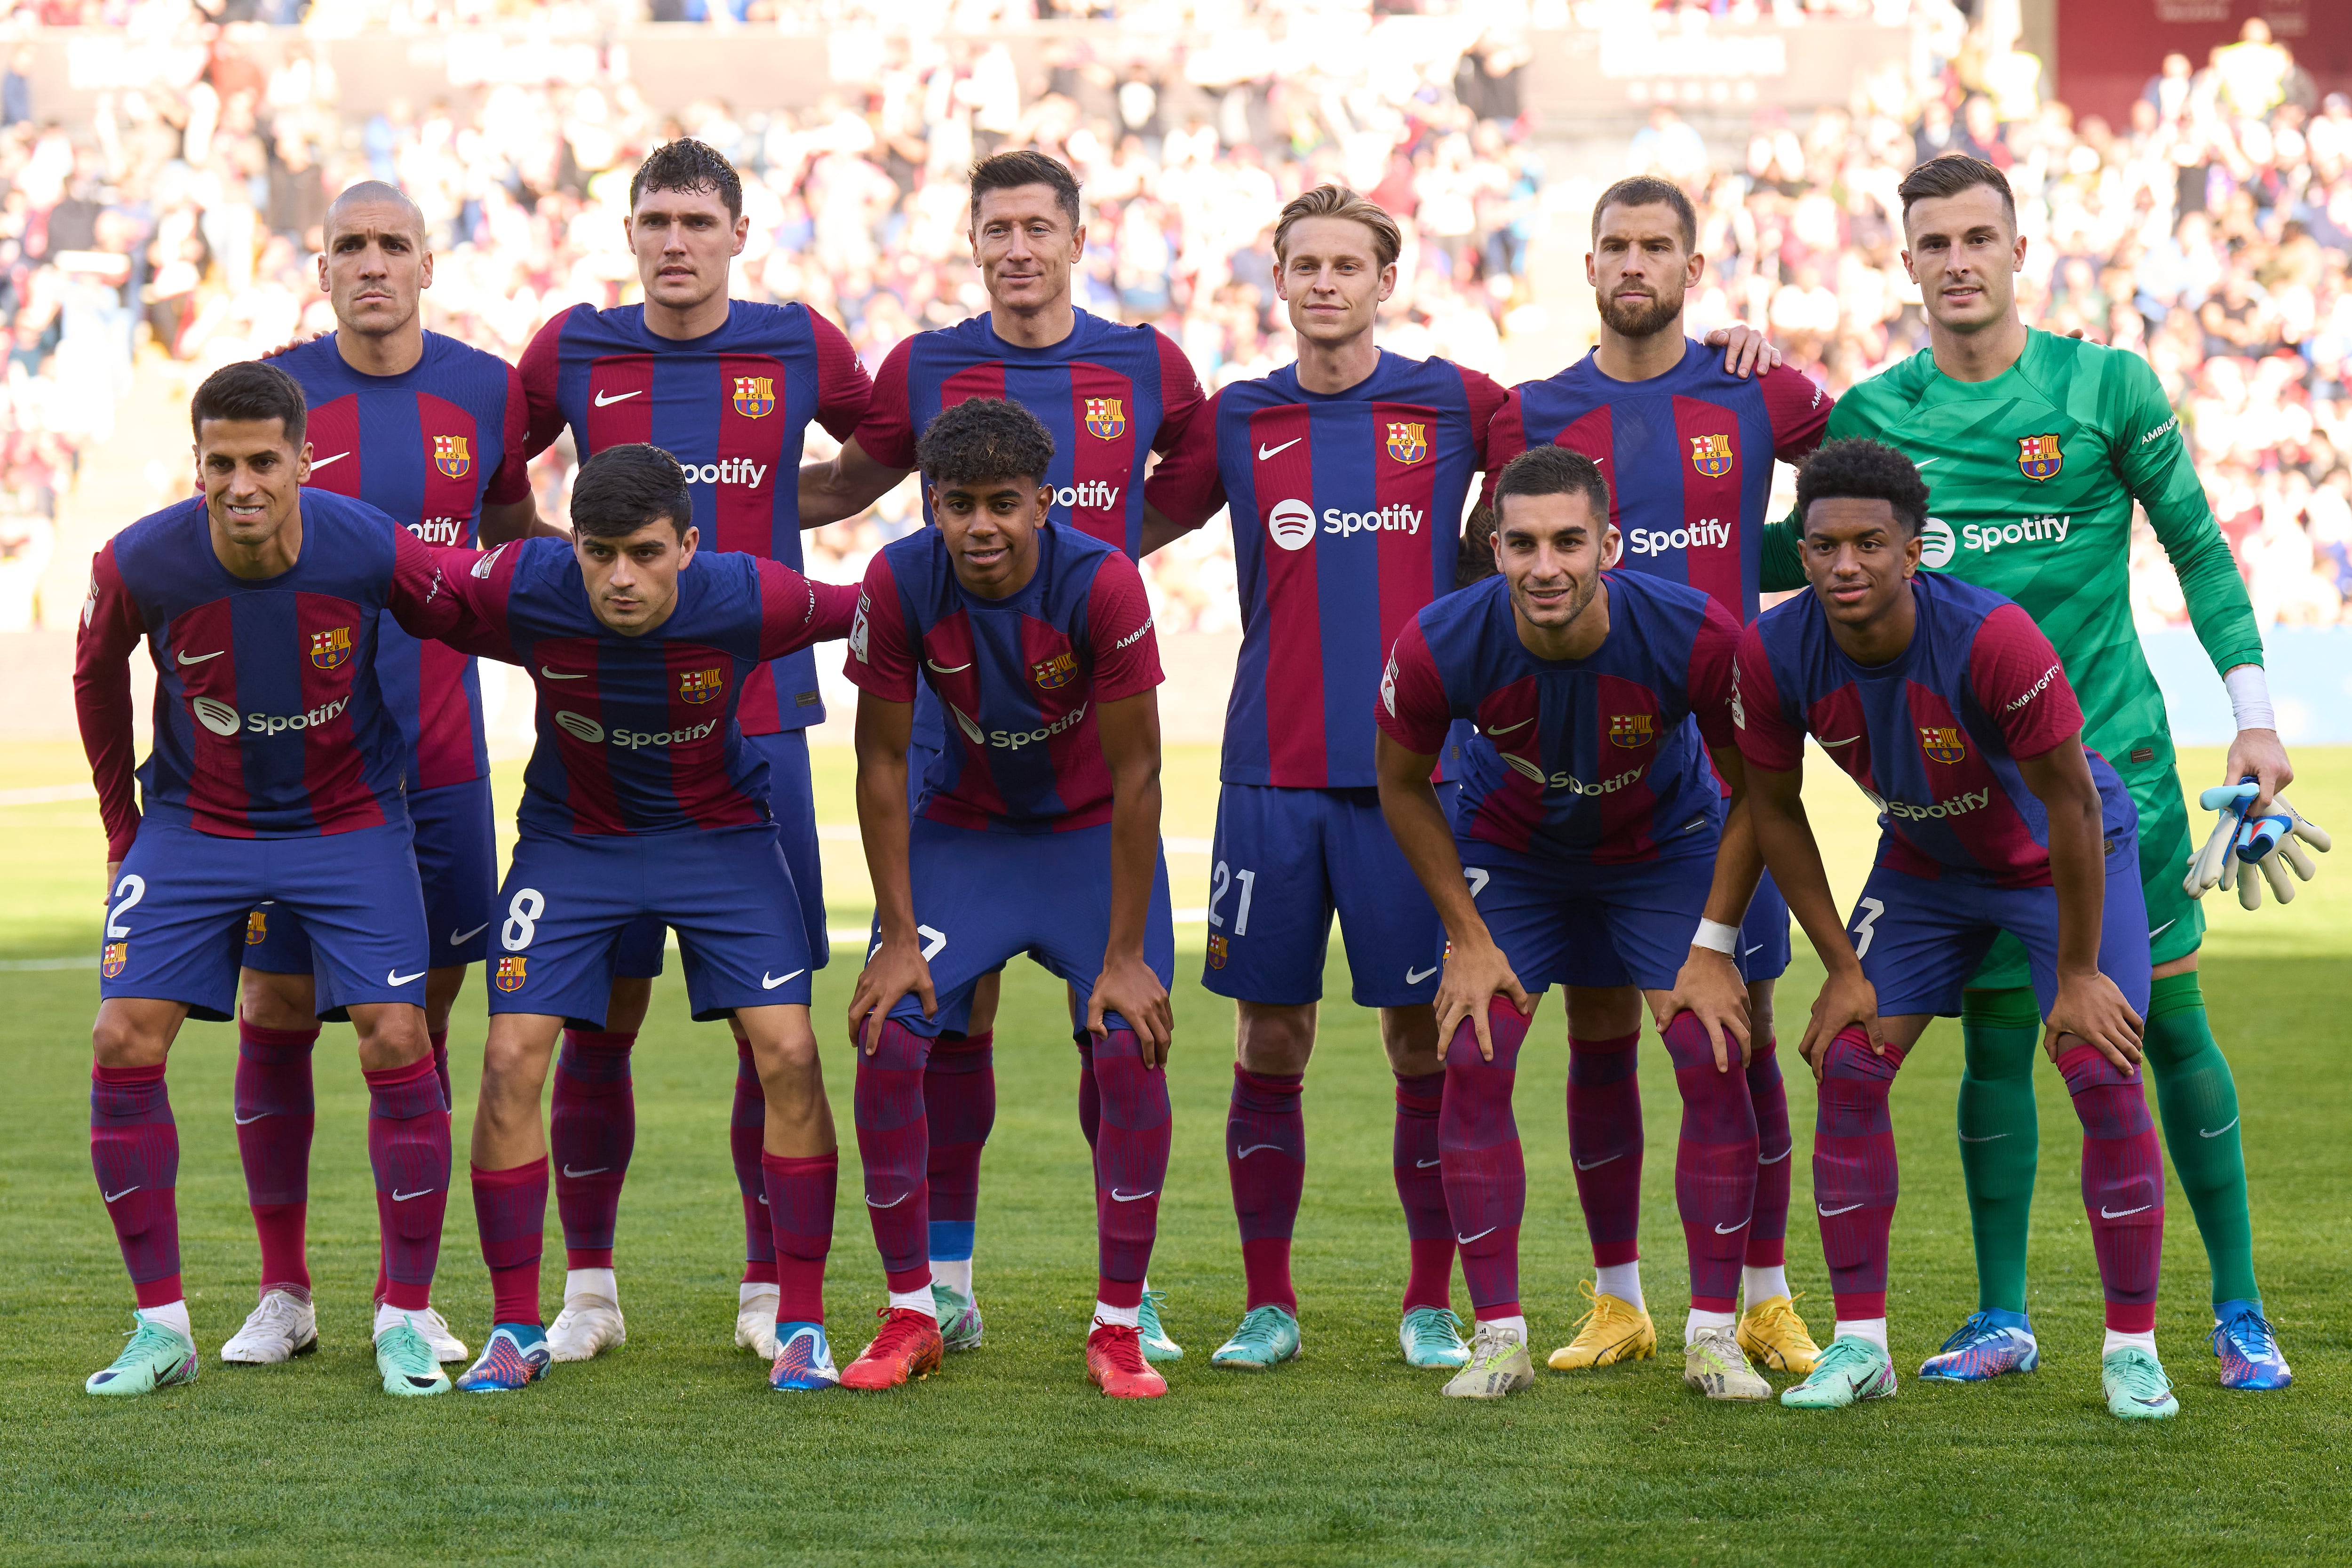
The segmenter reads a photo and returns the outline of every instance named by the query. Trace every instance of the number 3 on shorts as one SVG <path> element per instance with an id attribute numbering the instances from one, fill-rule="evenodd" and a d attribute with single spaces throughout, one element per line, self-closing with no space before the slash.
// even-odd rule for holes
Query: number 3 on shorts
<path id="1" fill-rule="evenodd" d="M 534 938 L 536 923 L 544 914 L 546 901 L 542 893 L 534 888 L 524 888 L 517 890 L 510 901 L 509 916 L 500 930 L 500 942 L 507 952 L 521 952 L 530 946 Z"/>
<path id="2" fill-rule="evenodd" d="M 1855 958 L 1859 960 L 1866 956 L 1874 935 L 1874 923 L 1886 910 L 1884 901 L 1865 896 L 1859 900 L 1861 918 L 1851 932 L 1854 942 Z"/>

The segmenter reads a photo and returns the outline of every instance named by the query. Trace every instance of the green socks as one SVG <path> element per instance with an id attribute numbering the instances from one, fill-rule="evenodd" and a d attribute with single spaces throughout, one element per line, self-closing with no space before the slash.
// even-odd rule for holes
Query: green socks
<path id="1" fill-rule="evenodd" d="M 2250 1213 L 2239 1125 L 2240 1110 L 2231 1072 L 2210 1030 L 2196 972 L 2158 979 L 2153 983 L 2143 1047 L 2176 1176 L 2189 1202 L 2210 1259 L 2214 1302 L 2260 1299 L 2252 1264 Z"/>
<path id="2" fill-rule="evenodd" d="M 1958 1124 L 1960 1155 L 1974 1237 L 1981 1310 L 2026 1311 L 2027 1241 L 2038 1152 L 2038 1116 L 2032 1077 L 2042 1029 L 2032 991 L 2020 988 L 1964 992 L 1962 1022 L 1965 1064 L 1958 1097 Z"/>

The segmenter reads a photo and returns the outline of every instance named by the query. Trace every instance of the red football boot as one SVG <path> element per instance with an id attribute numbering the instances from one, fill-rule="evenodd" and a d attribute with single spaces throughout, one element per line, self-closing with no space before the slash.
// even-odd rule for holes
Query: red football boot
<path id="1" fill-rule="evenodd" d="M 840 1387 L 873 1391 L 887 1389 L 929 1374 L 940 1365 L 944 1347 L 935 1318 L 912 1309 L 877 1309 L 877 1314 L 885 1322 L 876 1338 L 841 1374 Z"/>
<path id="2" fill-rule="evenodd" d="M 1086 1345 L 1088 1379 L 1099 1386 L 1106 1395 L 1121 1398 L 1157 1398 L 1170 1392 L 1165 1378 L 1145 1361 L 1137 1328 L 1129 1326 L 1096 1322 Z"/>

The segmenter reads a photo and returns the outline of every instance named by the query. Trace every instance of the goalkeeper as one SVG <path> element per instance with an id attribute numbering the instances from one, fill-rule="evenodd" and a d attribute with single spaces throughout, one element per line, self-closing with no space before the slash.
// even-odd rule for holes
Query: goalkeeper
<path id="1" fill-rule="evenodd" d="M 2293 778 L 2263 682 L 2262 642 L 2244 586 L 2196 476 L 2180 426 L 2151 367 L 2139 356 L 2024 327 L 2014 299 L 2014 277 L 2026 256 L 2008 182 L 1990 163 L 1948 154 L 1918 165 L 1901 183 L 1906 264 L 1922 294 L 1932 346 L 1847 392 L 1832 411 L 1827 437 L 1873 437 L 1911 457 L 1931 491 L 1922 563 L 1996 590 L 2022 604 L 2054 646 L 2084 710 L 2084 741 L 2115 766 L 2139 808 L 2141 865 L 2155 973 L 2144 1041 L 2170 1155 L 2209 1254 L 2222 1384 L 2245 1390 L 2285 1387 L 2292 1374 L 2260 1310 L 2234 1080 L 2211 1032 L 2196 973 L 2204 915 L 2183 884 L 2194 849 L 2162 697 L 2143 657 L 2130 613 L 2127 571 L 2135 500 L 2145 509 L 2180 581 L 2196 633 L 2227 686 L 2238 724 L 2222 782 L 2257 781 L 2256 817 Z M 2032 1073 L 2041 1027 L 2021 946 L 2004 936 L 1969 982 L 1962 1010 L 1965 1062 L 1957 1121 L 1979 1266 L 1979 1308 L 1921 1369 L 1922 1377 L 1974 1381 L 2039 1363 L 2026 1301 L 2027 1230 L 2039 1139 Z M 1792 521 L 1766 531 L 1764 589 L 1804 587 Z"/>

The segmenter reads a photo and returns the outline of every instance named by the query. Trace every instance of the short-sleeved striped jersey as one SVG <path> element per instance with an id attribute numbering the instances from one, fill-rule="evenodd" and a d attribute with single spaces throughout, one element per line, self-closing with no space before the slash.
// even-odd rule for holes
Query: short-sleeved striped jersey
<path id="1" fill-rule="evenodd" d="M 800 570 L 803 561 L 797 482 L 805 427 L 814 419 L 837 437 L 847 437 L 866 413 L 871 384 L 841 331 L 801 304 L 774 305 L 736 300 L 724 326 L 698 339 L 667 340 L 646 328 L 642 305 L 603 310 L 577 305 L 548 321 L 527 350 L 520 368 L 530 411 L 530 450 L 535 455 L 569 426 L 583 461 L 608 447 L 647 441 L 670 452 L 685 466 L 704 548 L 745 552 Z M 818 724 L 824 718 L 812 655 L 803 650 L 782 659 L 740 693 L 740 721 L 749 733 L 768 733 Z"/>
<path id="2" fill-rule="evenodd" d="M 360 499 L 383 510 L 429 546 L 475 548 L 484 503 L 509 504 L 530 494 L 525 456 L 527 409 L 518 373 L 501 358 L 428 331 L 418 363 L 399 375 L 377 376 L 356 371 L 342 359 L 332 332 L 289 351 L 275 361 L 299 383 L 309 403 L 310 487 Z M 380 689 L 407 746 L 406 787 L 425 791 L 482 778 L 488 771 L 478 671 L 470 659 L 442 644 L 412 638 L 394 623 L 379 627 L 375 654 Z"/>

